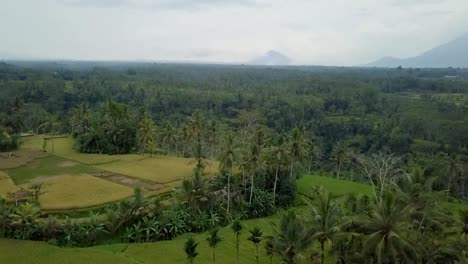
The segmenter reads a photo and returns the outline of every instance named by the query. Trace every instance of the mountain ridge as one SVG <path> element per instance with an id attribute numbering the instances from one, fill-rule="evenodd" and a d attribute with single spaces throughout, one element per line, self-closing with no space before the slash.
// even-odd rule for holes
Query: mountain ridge
<path id="1" fill-rule="evenodd" d="M 468 68 L 468 34 L 465 34 L 453 40 L 435 47 L 416 56 L 407 58 L 399 58 L 387 56 L 388 57 L 384 57 L 363 66 L 370 67 L 396 67 L 400 66 L 405 67 L 432 68 L 445 68 L 449 67 L 464 68 Z"/>

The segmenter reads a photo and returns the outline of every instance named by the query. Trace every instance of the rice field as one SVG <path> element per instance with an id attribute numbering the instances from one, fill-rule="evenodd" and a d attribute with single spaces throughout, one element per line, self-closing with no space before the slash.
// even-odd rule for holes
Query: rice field
<path id="1" fill-rule="evenodd" d="M 4 199 L 7 199 L 10 192 L 14 192 L 18 190 L 18 188 L 11 179 L 6 173 L 0 171 L 0 197 Z"/>
<path id="2" fill-rule="evenodd" d="M 193 168 L 195 167 L 195 163 L 193 159 L 168 156 L 156 156 L 152 158 L 147 157 L 139 160 L 114 162 L 96 166 L 97 168 L 108 171 L 126 175 L 137 178 L 151 181 L 159 183 L 166 183 L 178 181 L 193 174 Z M 209 175 L 213 175 L 216 171 L 219 163 L 215 161 L 211 161 L 205 168 L 205 172 Z"/>
<path id="3" fill-rule="evenodd" d="M 78 161 L 82 163 L 93 165 L 98 164 L 114 162 L 121 161 L 128 161 L 137 160 L 143 158 L 139 155 L 132 154 L 118 155 L 94 154 L 81 153 L 77 152 L 74 148 L 74 139 L 70 137 L 63 137 L 59 138 L 50 138 L 46 140 L 45 150 L 49 153 L 65 158 Z"/>
<path id="4" fill-rule="evenodd" d="M 20 149 L 15 151 L 9 152 L 0 152 L 0 170 L 3 170 L 15 168 L 26 165 L 27 164 L 35 160 L 35 159 L 42 158 L 48 156 L 48 154 L 37 150 Z"/>
<path id="5" fill-rule="evenodd" d="M 88 174 L 97 172 L 96 169 L 84 164 L 52 155 L 45 157 L 36 159 L 22 166 L 15 168 L 7 170 L 6 171 L 14 182 L 18 185 L 27 183 L 36 180 L 36 181 L 47 177 L 58 175 L 68 174 L 72 175 L 84 173 L 88 173 Z"/>
<path id="6" fill-rule="evenodd" d="M 133 195 L 133 188 L 137 186 L 143 189 L 148 196 L 157 195 L 172 191 L 178 186 L 180 180 L 193 174 L 195 163 L 193 159 L 168 156 L 158 156 L 152 157 L 135 154 L 119 155 L 89 154 L 79 153 L 73 149 L 74 140 L 69 137 L 26 136 L 21 139 L 21 148 L 12 155 L 8 153 L 1 153 L 0 162 L 0 194 L 3 198 L 10 192 L 22 188 L 28 189 L 32 183 L 44 183 L 43 191 L 39 196 L 39 203 L 44 210 L 69 210 L 93 207 L 121 200 Z M 214 175 L 220 163 L 208 160 L 205 171 L 207 175 Z"/>
<path id="7" fill-rule="evenodd" d="M 78 175 L 65 175 L 50 177 L 43 179 L 43 192 L 39 197 L 39 202 L 42 208 L 47 210 L 76 209 L 92 207 L 108 203 L 127 198 L 133 195 L 133 189 L 126 186 L 106 181 L 90 175 L 82 174 Z"/>

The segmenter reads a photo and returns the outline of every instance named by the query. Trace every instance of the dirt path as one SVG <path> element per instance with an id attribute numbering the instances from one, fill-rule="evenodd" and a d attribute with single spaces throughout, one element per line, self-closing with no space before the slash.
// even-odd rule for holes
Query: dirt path
<path id="1" fill-rule="evenodd" d="M 124 175 L 109 172 L 102 171 L 100 172 L 92 175 L 94 176 L 104 180 L 127 186 L 133 188 L 138 187 L 142 189 L 143 191 L 147 192 L 156 191 L 167 187 L 165 185 L 131 177 Z"/>

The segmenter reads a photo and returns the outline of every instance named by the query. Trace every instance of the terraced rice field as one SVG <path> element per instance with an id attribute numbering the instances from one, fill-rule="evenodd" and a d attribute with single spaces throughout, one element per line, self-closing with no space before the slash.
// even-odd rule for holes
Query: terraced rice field
<path id="1" fill-rule="evenodd" d="M 64 175 L 45 178 L 42 182 L 44 183 L 43 192 L 39 197 L 39 202 L 42 208 L 47 210 L 76 209 L 92 207 L 124 199 L 133 196 L 133 189 L 129 187 L 100 179 L 90 175 L 83 174 L 79 175 Z"/>
<path id="2" fill-rule="evenodd" d="M 69 137 L 28 136 L 23 138 L 20 149 L 12 154 L 8 153 L 0 153 L 0 195 L 4 197 L 20 188 L 28 189 L 32 183 L 43 183 L 43 190 L 39 196 L 39 201 L 42 208 L 48 210 L 64 210 L 88 208 L 124 199 L 132 195 L 135 187 L 141 188 L 147 196 L 157 195 L 172 191 L 178 186 L 181 179 L 192 175 L 195 164 L 193 159 L 164 156 L 158 156 L 152 157 L 134 154 L 120 155 L 90 154 L 79 153 L 73 149 L 74 140 Z M 219 163 L 214 161 L 209 161 L 205 170 L 208 175 L 214 175 L 217 170 Z"/>
<path id="3" fill-rule="evenodd" d="M 97 168 L 145 180 L 152 181 L 158 183 L 168 183 L 181 180 L 192 175 L 195 164 L 193 159 L 165 156 L 156 156 L 152 158 L 145 158 L 138 160 L 114 162 L 96 166 Z M 219 163 L 212 160 L 205 169 L 205 172 L 209 175 L 213 175 L 216 171 Z"/>

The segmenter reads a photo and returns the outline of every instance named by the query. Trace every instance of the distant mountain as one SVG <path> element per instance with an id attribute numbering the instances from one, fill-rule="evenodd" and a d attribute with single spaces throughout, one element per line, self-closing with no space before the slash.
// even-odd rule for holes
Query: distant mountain
<path id="1" fill-rule="evenodd" d="M 246 64 L 257 65 L 287 65 L 290 63 L 290 59 L 286 56 L 276 51 L 272 50 L 270 50 L 265 54 L 261 56 L 256 58 Z"/>
<path id="2" fill-rule="evenodd" d="M 396 67 L 400 66 L 404 67 L 435 68 L 442 68 L 451 67 L 468 68 L 468 34 L 463 36 L 452 41 L 434 48 L 418 56 L 404 59 L 402 59 L 391 57 L 385 57 L 369 64 L 364 65 L 370 67 Z"/>

